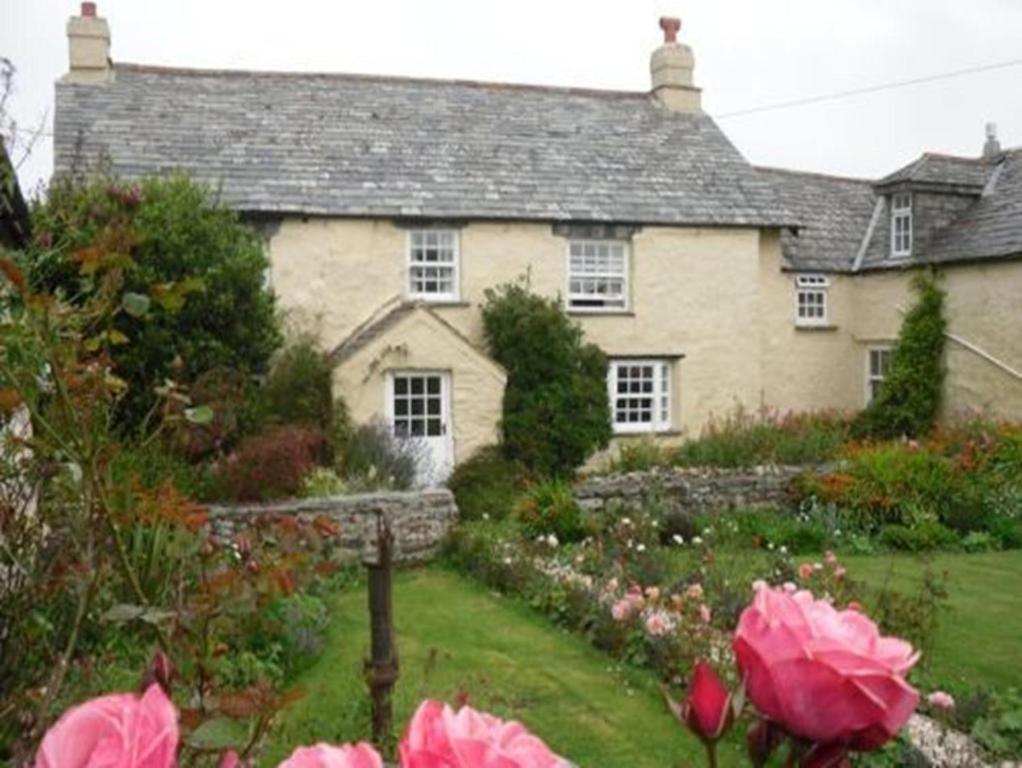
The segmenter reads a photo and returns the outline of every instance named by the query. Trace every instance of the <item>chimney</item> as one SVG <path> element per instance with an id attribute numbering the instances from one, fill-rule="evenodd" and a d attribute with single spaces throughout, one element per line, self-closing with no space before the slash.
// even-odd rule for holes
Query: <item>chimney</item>
<path id="1" fill-rule="evenodd" d="M 664 43 L 654 51 L 651 57 L 650 66 L 652 81 L 652 93 L 666 109 L 676 112 L 697 113 L 701 112 L 701 90 L 693 85 L 694 56 L 690 47 L 677 42 L 677 35 L 681 26 L 681 19 L 673 17 L 661 17 L 658 23 L 664 34 Z"/>
<path id="2" fill-rule="evenodd" d="M 1001 154 L 1001 146 L 997 138 L 997 129 L 995 123 L 987 123 L 985 128 L 986 132 L 986 138 L 983 149 L 983 158 L 992 158 Z"/>
<path id="3" fill-rule="evenodd" d="M 82 2 L 79 16 L 69 18 L 67 32 L 69 43 L 69 58 L 70 68 L 65 80 L 73 82 L 92 83 L 110 82 L 112 75 L 112 68 L 110 58 L 110 31 L 106 19 L 98 16 L 96 2 Z"/>

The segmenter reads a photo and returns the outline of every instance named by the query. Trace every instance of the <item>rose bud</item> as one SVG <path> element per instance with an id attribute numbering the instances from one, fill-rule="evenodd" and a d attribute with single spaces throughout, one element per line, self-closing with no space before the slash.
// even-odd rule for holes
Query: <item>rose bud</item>
<path id="1" fill-rule="evenodd" d="M 176 672 L 174 664 L 162 650 L 157 650 L 142 677 L 140 688 L 140 693 L 144 693 L 152 684 L 157 684 L 167 696 L 171 697 L 171 684 Z"/>
<path id="2" fill-rule="evenodd" d="M 756 768 L 763 768 L 767 763 L 771 755 L 784 739 L 784 732 L 766 720 L 761 719 L 748 730 L 746 736 L 747 749 L 752 765 Z"/>
<path id="3" fill-rule="evenodd" d="M 668 704 L 675 716 L 706 744 L 712 744 L 719 740 L 733 724 L 734 718 L 731 695 L 710 666 L 702 661 L 697 661 L 685 700 L 680 706 L 668 699 Z"/>

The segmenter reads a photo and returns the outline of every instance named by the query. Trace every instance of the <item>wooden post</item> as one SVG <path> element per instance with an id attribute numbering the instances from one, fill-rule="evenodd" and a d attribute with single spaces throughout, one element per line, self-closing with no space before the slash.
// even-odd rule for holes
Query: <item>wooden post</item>
<path id="1" fill-rule="evenodd" d="M 382 514 L 378 514 L 376 558 L 365 561 L 368 571 L 368 602 L 370 615 L 371 655 L 365 662 L 365 673 L 371 697 L 373 742 L 379 747 L 384 747 L 391 734 L 393 719 L 391 694 L 398 677 L 398 659 L 393 637 L 392 606 L 392 559 L 393 537 L 388 524 Z"/>

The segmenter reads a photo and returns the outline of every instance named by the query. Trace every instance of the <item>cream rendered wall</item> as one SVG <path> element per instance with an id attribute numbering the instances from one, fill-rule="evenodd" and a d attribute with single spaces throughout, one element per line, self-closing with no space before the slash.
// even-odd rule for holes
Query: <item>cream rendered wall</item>
<path id="1" fill-rule="evenodd" d="M 334 372 L 334 389 L 344 394 L 352 416 L 357 423 L 364 423 L 386 412 L 386 372 L 399 370 L 444 371 L 451 373 L 451 421 L 455 463 L 465 460 L 478 448 L 496 443 L 505 382 L 504 371 L 458 338 L 424 310 L 412 314 L 339 364 Z"/>
<path id="2" fill-rule="evenodd" d="M 1022 261 L 974 265 L 951 265 L 944 268 L 943 286 L 947 292 L 948 332 L 982 350 L 1017 371 L 1022 373 Z M 1022 381 L 954 339 L 946 341 L 946 370 L 944 417 L 949 418 L 966 409 L 978 409 L 998 418 L 1022 420 Z M 895 339 L 903 316 L 902 311 L 911 306 L 913 298 L 910 288 L 911 274 L 899 271 L 868 273 L 856 279 L 857 304 L 856 333 L 863 343 L 870 339 Z"/>
<path id="3" fill-rule="evenodd" d="M 760 273 L 759 234 L 755 229 L 645 227 L 634 235 L 631 246 L 631 308 L 627 314 L 576 314 L 588 337 L 611 355 L 685 355 L 674 367 L 673 422 L 676 429 L 696 434 L 711 413 L 726 413 L 738 400 L 752 407 L 759 403 L 762 388 L 757 317 Z M 404 291 L 407 231 L 387 220 L 286 219 L 270 242 L 272 282 L 282 305 L 297 323 L 318 328 L 325 344 L 334 347 L 385 303 Z M 472 223 L 460 228 L 460 303 L 434 309 L 481 349 L 482 335 L 479 307 L 485 289 L 528 274 L 534 290 L 552 296 L 566 292 L 568 239 L 554 234 L 549 223 Z M 356 379 L 336 382 L 348 399 L 380 401 L 375 393 L 353 393 L 346 387 L 360 387 Z"/>

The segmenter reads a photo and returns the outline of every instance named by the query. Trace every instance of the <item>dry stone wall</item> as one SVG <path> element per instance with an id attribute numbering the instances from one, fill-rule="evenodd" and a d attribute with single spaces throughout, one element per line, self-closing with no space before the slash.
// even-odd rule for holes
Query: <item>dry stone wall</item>
<path id="1" fill-rule="evenodd" d="M 337 523 L 340 529 L 339 556 L 345 559 L 361 558 L 375 551 L 377 520 L 382 514 L 389 523 L 395 542 L 395 561 L 412 562 L 427 560 L 436 554 L 448 532 L 458 519 L 458 511 L 452 494 L 445 489 L 427 491 L 378 493 L 291 500 L 263 504 L 212 506 L 209 511 L 212 528 L 216 535 L 229 538 L 261 515 L 286 515 L 310 521 L 324 515 Z"/>
<path id="2" fill-rule="evenodd" d="M 782 505 L 792 502 L 792 485 L 795 478 L 810 469 L 804 466 L 759 466 L 750 468 L 733 469 L 715 468 L 659 468 L 649 471 L 596 476 L 585 479 L 575 486 L 575 496 L 580 505 L 588 509 L 599 510 L 608 505 L 622 504 L 627 506 L 639 504 L 648 494 L 656 493 L 670 506 L 692 512 L 725 510 L 731 508 Z"/>

